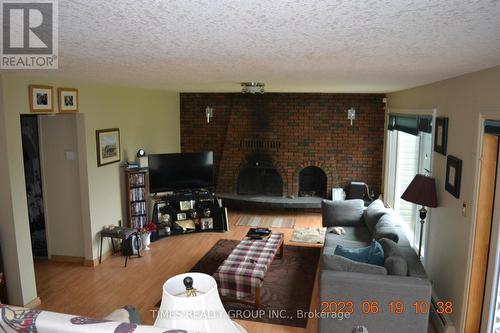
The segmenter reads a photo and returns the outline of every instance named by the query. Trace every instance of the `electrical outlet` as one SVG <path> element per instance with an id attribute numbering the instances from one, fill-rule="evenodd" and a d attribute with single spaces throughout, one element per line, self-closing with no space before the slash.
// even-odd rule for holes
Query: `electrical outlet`
<path id="1" fill-rule="evenodd" d="M 462 216 L 465 217 L 467 216 L 467 203 L 464 201 L 462 204 Z"/>

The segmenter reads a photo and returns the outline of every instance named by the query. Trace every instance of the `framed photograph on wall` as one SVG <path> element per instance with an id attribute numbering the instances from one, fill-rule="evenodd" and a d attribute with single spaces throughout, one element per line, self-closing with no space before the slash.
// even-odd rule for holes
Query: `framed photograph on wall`
<path id="1" fill-rule="evenodd" d="M 53 112 L 53 86 L 35 85 L 29 85 L 29 100 L 30 112 L 40 112 L 42 113 Z"/>
<path id="2" fill-rule="evenodd" d="M 78 99 L 78 90 L 74 88 L 58 88 L 58 108 L 60 113 L 69 112 L 79 112 Z"/>
<path id="3" fill-rule="evenodd" d="M 438 117 L 436 119 L 435 135 L 434 140 L 434 151 L 446 156 L 447 152 L 448 120 L 448 118 Z"/>
<path id="4" fill-rule="evenodd" d="M 456 198 L 460 197 L 461 174 L 462 170 L 462 161 L 456 157 L 449 155 L 447 159 L 446 176 L 445 189 Z"/>
<path id="5" fill-rule="evenodd" d="M 120 133 L 118 128 L 114 128 L 112 129 L 104 129 L 96 131 L 97 161 L 98 167 L 121 161 L 120 142 Z"/>

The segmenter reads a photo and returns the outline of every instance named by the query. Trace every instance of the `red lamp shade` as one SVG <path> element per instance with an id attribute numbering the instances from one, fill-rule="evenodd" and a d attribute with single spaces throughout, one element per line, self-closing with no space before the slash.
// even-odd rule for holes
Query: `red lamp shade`
<path id="1" fill-rule="evenodd" d="M 425 176 L 418 173 L 411 182 L 403 194 L 402 194 L 401 198 L 412 203 L 428 207 L 438 207 L 435 179 L 431 177 Z"/>

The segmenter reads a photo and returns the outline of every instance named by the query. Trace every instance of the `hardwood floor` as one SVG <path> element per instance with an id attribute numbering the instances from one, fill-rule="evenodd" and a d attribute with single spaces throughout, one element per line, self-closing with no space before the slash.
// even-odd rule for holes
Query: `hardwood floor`
<path id="1" fill-rule="evenodd" d="M 240 212 L 232 211 L 229 214 L 231 230 L 227 233 L 208 233 L 194 234 L 172 237 L 155 242 L 150 245 L 151 251 L 144 253 L 143 258 L 131 258 L 127 268 L 123 268 L 124 260 L 122 256 L 113 256 L 96 267 L 86 267 L 76 264 L 45 261 L 35 261 L 35 267 L 38 293 L 42 301 L 41 309 L 59 312 L 102 318 L 123 305 L 132 304 L 139 310 L 143 323 L 151 325 L 154 321 L 152 310 L 161 297 L 163 283 L 169 278 L 177 274 L 187 272 L 220 239 L 241 239 L 249 228 L 234 226 Z M 310 318 L 306 329 L 260 323 L 242 320 L 238 321 L 249 333 L 293 333 L 318 332 L 318 321 Z M 294 216 L 296 220 L 296 227 L 321 227 L 321 215 L 317 213 L 306 213 L 284 212 L 279 216 Z M 318 302 L 318 274 L 316 274 L 316 281 L 311 302 L 311 309 L 316 309 Z M 272 228 L 285 234 L 285 244 L 289 244 L 293 229 Z M 428 332 L 435 332 L 432 328 Z"/>

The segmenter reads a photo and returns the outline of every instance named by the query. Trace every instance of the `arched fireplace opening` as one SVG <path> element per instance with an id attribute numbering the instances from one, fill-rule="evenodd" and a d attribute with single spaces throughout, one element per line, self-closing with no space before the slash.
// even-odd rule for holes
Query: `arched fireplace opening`
<path id="1" fill-rule="evenodd" d="M 246 164 L 240 171 L 237 183 L 237 193 L 243 195 L 253 195 L 276 196 L 283 196 L 283 182 L 279 172 L 274 166 L 271 159 L 265 156 L 257 155 L 248 159 Z"/>
<path id="2" fill-rule="evenodd" d="M 299 176 L 299 193 L 298 193 L 300 197 L 319 197 L 326 198 L 327 186 L 327 177 L 325 172 L 321 168 L 314 166 L 308 166 L 300 171 Z"/>

